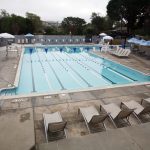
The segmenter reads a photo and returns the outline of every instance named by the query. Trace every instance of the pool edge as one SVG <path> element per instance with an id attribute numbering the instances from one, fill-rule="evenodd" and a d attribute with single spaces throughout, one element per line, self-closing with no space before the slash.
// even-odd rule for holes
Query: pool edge
<path id="1" fill-rule="evenodd" d="M 119 88 L 126 87 L 131 87 L 143 85 L 150 85 L 150 82 L 146 82 L 142 83 L 134 83 L 123 85 L 115 85 L 107 86 L 104 88 L 103 86 L 102 88 L 98 87 L 94 87 L 82 89 L 74 90 L 76 89 L 72 90 L 65 90 L 52 92 L 38 93 L 23 94 L 10 96 L 0 96 L 0 99 L 3 100 L 15 99 L 22 98 L 37 97 L 50 95 L 63 94 L 73 93 L 82 92 L 87 92 L 99 90 L 112 89 L 117 88 L 121 87 Z"/>

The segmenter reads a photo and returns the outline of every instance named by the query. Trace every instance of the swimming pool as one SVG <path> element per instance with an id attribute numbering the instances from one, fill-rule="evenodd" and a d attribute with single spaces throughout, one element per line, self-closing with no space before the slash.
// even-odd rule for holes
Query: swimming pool
<path id="1" fill-rule="evenodd" d="M 21 69 L 19 83 L 18 87 L 10 90 L 2 90 L 0 95 L 11 95 L 28 94 L 37 92 L 38 93 L 42 93 L 58 91 L 66 90 L 85 89 L 93 87 L 104 87 L 116 85 L 123 85 L 131 83 L 135 83 L 144 82 L 150 81 L 150 76 L 147 76 L 137 71 L 122 65 L 98 56 L 91 53 L 91 49 L 97 50 L 99 49 L 96 45 L 93 49 L 93 46 L 58 46 L 40 47 L 26 47 L 24 52 Z"/>

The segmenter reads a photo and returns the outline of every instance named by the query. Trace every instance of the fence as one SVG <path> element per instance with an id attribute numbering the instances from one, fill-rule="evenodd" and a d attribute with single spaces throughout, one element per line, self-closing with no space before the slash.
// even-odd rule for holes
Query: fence
<path id="1" fill-rule="evenodd" d="M 79 36 L 63 35 L 36 35 L 32 37 L 26 37 L 23 35 L 15 35 L 15 39 L 8 39 L 0 38 L 0 47 L 8 45 L 8 42 L 12 43 L 23 44 L 34 44 L 39 43 L 43 45 L 47 45 L 62 44 L 76 44 L 93 43 L 97 43 L 99 42 L 99 38 L 97 36 L 93 36 L 90 38 L 88 38 L 84 36 Z"/>

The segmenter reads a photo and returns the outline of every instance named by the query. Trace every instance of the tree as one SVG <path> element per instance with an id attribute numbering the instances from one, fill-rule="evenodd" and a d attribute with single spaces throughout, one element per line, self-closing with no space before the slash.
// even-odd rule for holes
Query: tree
<path id="1" fill-rule="evenodd" d="M 32 23 L 34 28 L 34 32 L 37 33 L 41 33 L 42 31 L 42 20 L 41 22 L 40 17 L 35 14 L 27 12 L 26 14 L 26 18 L 30 20 Z"/>
<path id="2" fill-rule="evenodd" d="M 99 33 L 105 30 L 105 25 L 104 27 L 105 21 L 105 17 L 101 17 L 100 15 L 96 13 L 92 13 L 91 19 L 91 23 L 93 27 L 94 31 L 94 33 L 98 35 Z"/>
<path id="3" fill-rule="evenodd" d="M 33 33 L 34 32 L 34 28 L 31 20 L 30 19 L 15 15 L 16 14 L 11 14 L 11 15 L 6 12 L 6 10 L 1 10 L 0 17 L 0 32 L 7 32 L 13 34 L 25 34 L 31 32 L 29 33 Z"/>
<path id="4" fill-rule="evenodd" d="M 22 34 L 26 32 L 26 23 L 25 18 L 20 16 L 15 16 L 17 15 L 13 14 L 11 16 L 11 28 L 12 34 L 17 34 L 15 35 L 20 34 Z"/>
<path id="5" fill-rule="evenodd" d="M 124 21 L 127 25 L 128 33 L 132 32 L 137 26 L 136 26 L 138 23 L 140 19 L 145 13 L 150 4 L 150 1 L 148 0 L 110 0 L 107 6 L 107 13 L 110 18 L 115 21 Z"/>
<path id="6" fill-rule="evenodd" d="M 91 23 L 88 23 L 85 27 L 83 32 L 85 33 L 83 34 L 90 37 L 95 34 L 94 28 L 93 27 Z"/>
<path id="7" fill-rule="evenodd" d="M 25 18 L 25 25 L 26 23 L 25 33 L 34 33 L 34 26 L 31 20 L 27 18 Z"/>
<path id="8" fill-rule="evenodd" d="M 0 32 L 7 32 L 11 33 L 11 17 L 4 17 L 0 19 Z"/>
<path id="9" fill-rule="evenodd" d="M 67 17 L 66 19 L 65 17 L 61 24 L 62 27 L 65 33 L 66 34 L 70 34 L 70 31 L 72 35 L 82 35 L 83 33 L 83 27 L 84 27 L 86 23 L 84 19 L 76 17 Z"/>
<path id="10" fill-rule="evenodd" d="M 9 13 L 4 9 L 1 9 L 0 12 L 0 18 L 7 17 L 9 17 Z"/>
<path id="11" fill-rule="evenodd" d="M 45 29 L 44 30 L 46 35 L 57 35 L 58 33 L 57 32 L 57 28 L 55 27 L 45 27 Z"/>
<path id="12" fill-rule="evenodd" d="M 105 32 L 107 30 L 111 30 L 113 28 L 113 24 L 114 22 L 109 16 L 105 16 L 104 19 L 104 25 L 103 23 L 104 27 Z"/>
<path id="13" fill-rule="evenodd" d="M 10 32 L 11 19 L 9 15 L 6 11 L 7 10 L 1 9 L 0 12 L 0 32 Z"/>

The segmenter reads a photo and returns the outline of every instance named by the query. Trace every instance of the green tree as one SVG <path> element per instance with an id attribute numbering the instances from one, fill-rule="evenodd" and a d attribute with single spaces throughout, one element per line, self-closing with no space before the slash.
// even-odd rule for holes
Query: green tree
<path id="1" fill-rule="evenodd" d="M 104 27 L 105 32 L 107 30 L 111 30 L 113 27 L 114 22 L 109 16 L 105 16 L 104 19 L 104 25 L 103 23 Z"/>
<path id="2" fill-rule="evenodd" d="M 83 31 L 84 35 L 85 35 L 90 37 L 95 34 L 95 31 L 91 23 L 88 23 L 85 27 Z"/>
<path id="3" fill-rule="evenodd" d="M 97 35 L 104 30 L 104 17 L 98 16 L 100 15 L 96 13 L 92 13 L 91 19 L 91 23 L 94 28 L 95 32 L 96 35 L 97 33 Z"/>
<path id="4" fill-rule="evenodd" d="M 11 16 L 11 28 L 12 34 L 21 34 L 26 33 L 26 22 L 25 18 L 20 16 L 15 16 L 17 15 L 13 14 Z"/>
<path id="5" fill-rule="evenodd" d="M 11 20 L 9 13 L 6 12 L 6 10 L 2 9 L 0 11 L 0 32 L 10 32 Z"/>
<path id="6" fill-rule="evenodd" d="M 34 33 L 34 26 L 31 20 L 27 18 L 25 18 L 25 25 L 26 23 L 25 33 Z"/>
<path id="7" fill-rule="evenodd" d="M 9 17 L 9 13 L 4 9 L 1 9 L 0 12 L 0 18 L 7 17 Z"/>
<path id="8" fill-rule="evenodd" d="M 11 17 L 4 17 L 0 19 L 0 32 L 7 32 L 11 33 Z"/>
<path id="9" fill-rule="evenodd" d="M 26 14 L 26 18 L 30 20 L 31 20 L 32 23 L 34 28 L 34 32 L 37 33 L 41 33 L 42 31 L 42 22 L 40 18 L 40 17 L 35 14 L 27 12 Z"/>
<path id="10" fill-rule="evenodd" d="M 57 28 L 55 27 L 46 27 L 44 30 L 46 35 L 57 35 L 58 33 L 57 32 Z"/>
<path id="11" fill-rule="evenodd" d="M 150 1 L 148 0 L 110 0 L 107 6 L 107 13 L 110 18 L 115 21 L 124 21 L 127 25 L 128 33 L 132 32 L 137 26 L 138 23 L 140 19 L 145 13 L 147 9 L 150 5 Z"/>
<path id="12" fill-rule="evenodd" d="M 65 34 L 70 34 L 70 31 L 72 35 L 82 35 L 83 33 L 83 29 L 86 23 L 84 19 L 76 17 L 66 17 L 68 18 L 64 18 L 61 24 L 63 30 Z"/>
<path id="13" fill-rule="evenodd" d="M 5 10 L 1 10 L 0 17 L 0 32 L 7 32 L 13 34 L 25 34 L 30 32 L 33 33 L 34 31 L 34 27 L 31 20 L 30 19 L 15 15 L 16 14 L 11 14 L 11 15 L 6 12 Z"/>

